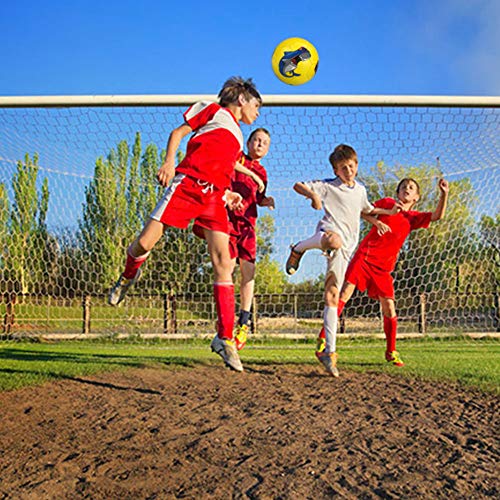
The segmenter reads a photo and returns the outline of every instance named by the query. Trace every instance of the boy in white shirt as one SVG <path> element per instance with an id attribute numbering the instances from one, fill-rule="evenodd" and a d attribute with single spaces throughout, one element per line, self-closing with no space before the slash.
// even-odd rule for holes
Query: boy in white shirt
<path id="1" fill-rule="evenodd" d="M 358 160 L 356 152 L 351 146 L 339 144 L 328 157 L 337 178 L 306 182 L 299 182 L 294 185 L 294 191 L 312 200 L 310 205 L 317 210 L 324 208 L 325 214 L 318 224 L 314 235 L 295 244 L 286 263 L 286 272 L 291 275 L 297 271 L 301 258 L 305 251 L 315 248 L 321 249 L 327 254 L 327 266 L 325 276 L 325 305 L 323 317 L 326 336 L 326 346 L 324 351 L 316 355 L 331 376 L 338 377 L 336 345 L 338 301 L 348 263 L 358 244 L 361 214 L 370 215 L 393 215 L 402 209 L 397 203 L 391 210 L 376 208 L 368 201 L 365 187 L 355 180 L 358 169 Z"/>

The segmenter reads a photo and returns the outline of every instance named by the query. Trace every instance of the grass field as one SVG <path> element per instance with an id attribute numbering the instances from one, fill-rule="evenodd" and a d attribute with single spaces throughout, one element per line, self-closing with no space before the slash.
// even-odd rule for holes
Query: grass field
<path id="1" fill-rule="evenodd" d="M 15 342 L 0 342 L 0 390 L 11 390 L 48 381 L 90 375 L 98 372 L 127 369 L 131 367 L 176 365 L 193 366 L 197 364 L 216 364 L 222 361 L 209 350 L 208 341 L 139 343 L 119 342 L 114 343 L 79 341 L 48 344 Z M 339 370 L 390 372 L 402 377 L 449 381 L 477 387 L 484 391 L 500 394 L 500 343 L 497 339 L 443 338 L 403 339 L 398 342 L 398 348 L 407 366 L 401 369 L 390 366 L 383 361 L 384 344 L 382 340 L 349 338 L 338 340 Z M 310 343 L 285 341 L 266 341 L 255 345 L 248 345 L 241 354 L 242 362 L 248 366 L 272 364 L 317 364 L 313 354 L 314 345 Z"/>

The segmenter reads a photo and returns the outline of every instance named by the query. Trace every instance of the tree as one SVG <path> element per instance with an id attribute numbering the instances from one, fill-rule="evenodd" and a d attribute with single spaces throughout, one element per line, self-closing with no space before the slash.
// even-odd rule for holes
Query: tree
<path id="1" fill-rule="evenodd" d="M 46 224 L 46 219 L 49 201 L 49 191 L 47 178 L 43 179 L 39 193 L 37 188 L 39 168 L 38 163 L 38 156 L 35 152 L 33 159 L 26 153 L 24 161 L 17 161 L 17 169 L 12 180 L 13 204 L 9 203 L 7 191 L 5 185 L 0 185 L 0 221 L 5 229 L 5 243 L 1 251 L 2 256 L 4 283 L 7 288 L 26 294 L 44 290 L 46 286 L 46 260 L 48 256 L 50 247 Z"/>

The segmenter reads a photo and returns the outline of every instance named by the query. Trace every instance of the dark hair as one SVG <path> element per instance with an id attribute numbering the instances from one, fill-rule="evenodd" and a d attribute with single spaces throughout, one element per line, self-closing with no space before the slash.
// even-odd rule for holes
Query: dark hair
<path id="1" fill-rule="evenodd" d="M 266 129 L 262 127 L 261 127 L 252 131 L 250 135 L 247 140 L 247 142 L 251 141 L 254 135 L 259 132 L 262 132 L 268 135 L 270 139 L 270 136 L 271 138 L 269 131 Z"/>
<path id="2" fill-rule="evenodd" d="M 333 152 L 330 154 L 329 159 L 330 162 L 333 167 L 336 168 L 336 164 L 340 161 L 345 160 L 353 160 L 358 163 L 357 153 L 351 146 L 343 144 L 339 144 L 341 145 L 336 146 Z"/>
<path id="3" fill-rule="evenodd" d="M 224 84 L 218 95 L 220 105 L 224 107 L 237 102 L 240 95 L 243 95 L 248 101 L 253 97 L 257 99 L 262 105 L 262 99 L 251 78 L 245 80 L 241 77 L 237 76 L 228 79 Z"/>
<path id="4" fill-rule="evenodd" d="M 396 191 L 396 193 L 399 193 L 400 189 L 406 184 L 410 182 L 412 182 L 416 185 L 417 189 L 417 194 L 420 195 L 420 188 L 419 184 L 415 179 L 411 178 L 403 178 L 398 184 Z"/>

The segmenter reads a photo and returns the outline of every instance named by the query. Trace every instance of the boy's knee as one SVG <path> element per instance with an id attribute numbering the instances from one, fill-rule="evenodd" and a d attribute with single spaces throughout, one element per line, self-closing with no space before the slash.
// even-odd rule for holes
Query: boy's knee
<path id="1" fill-rule="evenodd" d="M 331 249 L 335 250 L 341 248 L 342 246 L 342 239 L 337 233 L 329 231 L 324 234 L 324 235 L 322 239 L 322 246 L 326 249 Z"/>

